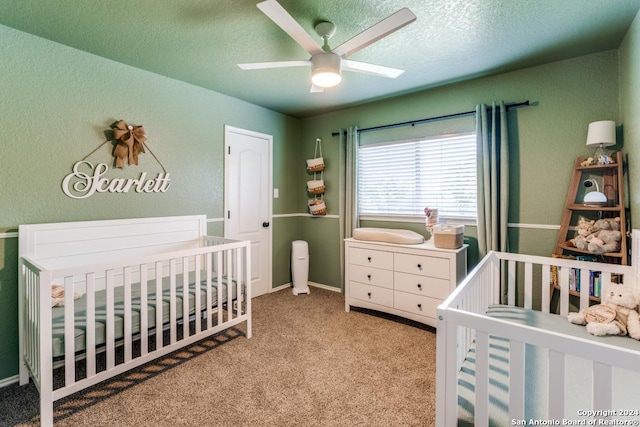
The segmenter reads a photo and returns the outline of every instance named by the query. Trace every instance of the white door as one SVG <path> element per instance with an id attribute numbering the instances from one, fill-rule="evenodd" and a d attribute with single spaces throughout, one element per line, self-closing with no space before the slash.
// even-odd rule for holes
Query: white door
<path id="1" fill-rule="evenodd" d="M 226 238 L 251 241 L 252 297 L 271 292 L 272 286 L 271 262 L 272 170 L 272 136 L 241 129 L 225 125 L 225 210 L 224 233 Z"/>

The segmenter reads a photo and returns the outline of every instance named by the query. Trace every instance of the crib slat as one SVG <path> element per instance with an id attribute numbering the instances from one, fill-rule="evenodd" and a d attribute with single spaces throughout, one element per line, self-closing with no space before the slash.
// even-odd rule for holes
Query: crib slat
<path id="1" fill-rule="evenodd" d="M 182 309 L 183 331 L 183 338 L 187 338 L 189 335 L 189 300 L 190 296 L 189 281 L 189 261 L 188 257 L 182 257 L 182 291 L 183 295 L 182 302 Z"/>
<path id="2" fill-rule="evenodd" d="M 508 287 L 508 305 L 515 306 L 516 300 L 516 265 L 515 261 L 511 260 L 508 263 L 507 275 L 508 275 L 507 281 Z"/>
<path id="3" fill-rule="evenodd" d="M 207 301 L 205 329 L 211 328 L 212 318 L 212 304 L 213 306 L 212 295 L 213 291 L 212 286 L 213 257 L 213 256 L 212 252 L 206 255 L 206 290 L 207 288 L 206 297 Z"/>
<path id="4" fill-rule="evenodd" d="M 564 410 L 565 373 L 565 354 L 554 350 L 549 350 L 548 367 L 548 409 L 549 407 L 548 416 L 550 418 L 559 420 L 564 418 Z"/>
<path id="5" fill-rule="evenodd" d="M 160 260 L 155 263 L 155 308 L 156 318 L 155 322 L 156 336 L 156 350 L 164 347 L 163 324 L 163 287 L 162 274 L 163 264 Z"/>
<path id="6" fill-rule="evenodd" d="M 201 319 L 202 315 L 201 306 L 202 308 L 201 299 L 201 256 L 196 256 L 194 268 L 195 272 L 194 291 L 195 316 L 195 334 L 199 333 L 201 330 Z"/>
<path id="7" fill-rule="evenodd" d="M 233 279 L 233 251 L 230 249 L 226 251 L 227 261 L 227 266 L 226 270 L 227 274 L 227 300 L 226 298 L 227 306 L 227 320 L 229 321 L 233 319 L 232 301 Z"/>
<path id="8" fill-rule="evenodd" d="M 115 302 L 114 297 L 114 270 L 107 270 L 106 273 L 106 349 L 107 353 L 106 357 L 107 363 L 107 370 L 113 368 L 115 365 L 115 333 L 114 328 L 115 324 L 114 307 Z"/>
<path id="9" fill-rule="evenodd" d="M 491 286 L 493 299 L 492 298 L 492 303 L 500 303 L 502 299 L 501 280 L 501 265 L 505 262 L 501 260 L 494 257 L 491 261 L 491 268 L 487 267 L 487 274 L 489 282 Z M 485 275 L 482 276 L 485 277 Z"/>
<path id="10" fill-rule="evenodd" d="M 131 267 L 129 266 L 123 269 L 124 281 L 124 358 L 125 362 L 129 362 L 132 358 L 132 324 L 131 317 L 132 313 L 131 302 Z"/>
<path id="11" fill-rule="evenodd" d="M 223 271 L 224 267 L 223 260 L 223 252 L 219 251 L 217 254 L 217 316 L 217 324 L 219 325 L 223 323 L 223 307 L 222 303 L 223 299 Z"/>
<path id="12" fill-rule="evenodd" d="M 170 345 L 173 345 L 177 340 L 177 330 L 176 323 L 177 319 L 176 306 L 176 259 L 172 258 L 170 261 L 170 302 L 169 306 L 170 322 Z M 160 330 L 162 330 L 162 322 L 160 325 Z"/>
<path id="13" fill-rule="evenodd" d="M 236 293 L 236 317 L 242 316 L 242 296 L 241 285 L 243 277 L 242 276 L 241 254 L 242 248 L 235 248 L 236 281 L 235 285 Z"/>
<path id="14" fill-rule="evenodd" d="M 543 263 L 542 268 L 542 281 L 541 285 L 542 291 L 542 296 L 541 311 L 544 313 L 550 313 L 550 298 L 551 294 L 550 275 L 550 266 Z"/>
<path id="15" fill-rule="evenodd" d="M 509 354 L 509 417 L 513 420 L 519 420 L 524 419 L 525 383 L 525 346 L 523 342 L 511 340 Z"/>
<path id="16" fill-rule="evenodd" d="M 96 350 L 95 319 L 95 273 L 91 272 L 86 274 L 86 326 L 86 342 L 87 360 L 86 365 L 88 379 L 96 375 Z"/>
<path id="17" fill-rule="evenodd" d="M 592 406 L 594 410 L 612 410 L 613 375 L 612 366 L 593 361 L 593 385 Z"/>
<path id="18" fill-rule="evenodd" d="M 524 307 L 526 309 L 531 309 L 532 307 L 532 263 L 528 262 L 524 264 L 525 268 L 524 275 L 525 273 L 525 286 Z"/>
<path id="19" fill-rule="evenodd" d="M 488 420 L 489 394 L 488 385 L 489 381 L 488 372 L 489 363 L 488 348 L 488 335 L 486 332 L 477 330 L 476 333 L 476 385 L 475 398 L 476 402 L 474 407 L 475 415 L 474 421 L 476 426 L 488 426 Z"/>
<path id="20" fill-rule="evenodd" d="M 65 291 L 64 296 L 64 336 L 65 358 L 65 386 L 69 386 L 75 382 L 75 339 L 74 328 L 75 324 L 74 303 L 74 283 L 73 276 L 68 276 L 64 278 L 64 287 Z"/>
<path id="21" fill-rule="evenodd" d="M 140 268 L 140 321 L 141 344 L 141 356 L 145 356 L 148 352 L 148 329 L 149 325 L 148 316 L 148 269 L 147 264 L 141 264 L 139 268 Z"/>
<path id="22" fill-rule="evenodd" d="M 564 317 L 568 316 L 569 304 L 569 281 L 570 267 L 561 267 L 559 268 L 560 292 L 560 315 Z"/>

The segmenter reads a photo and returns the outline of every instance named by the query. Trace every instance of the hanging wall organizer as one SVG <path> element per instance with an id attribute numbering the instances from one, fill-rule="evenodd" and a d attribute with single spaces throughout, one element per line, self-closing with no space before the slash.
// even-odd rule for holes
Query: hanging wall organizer
<path id="1" fill-rule="evenodd" d="M 309 210 L 312 215 L 317 216 L 326 215 L 327 212 L 324 198 L 325 187 L 323 177 L 323 172 L 325 167 L 324 160 L 322 153 L 321 139 L 317 137 L 315 144 L 314 158 L 307 160 L 307 171 L 313 174 L 313 180 L 307 181 L 307 192 L 314 196 L 308 202 Z"/>

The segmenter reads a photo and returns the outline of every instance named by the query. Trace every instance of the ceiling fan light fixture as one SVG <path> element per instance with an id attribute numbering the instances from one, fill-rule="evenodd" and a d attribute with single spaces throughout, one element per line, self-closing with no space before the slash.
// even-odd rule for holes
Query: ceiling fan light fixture
<path id="1" fill-rule="evenodd" d="M 341 58 L 337 54 L 330 52 L 316 54 L 311 57 L 312 69 L 312 83 L 317 86 L 325 88 L 336 86 L 341 82 Z"/>

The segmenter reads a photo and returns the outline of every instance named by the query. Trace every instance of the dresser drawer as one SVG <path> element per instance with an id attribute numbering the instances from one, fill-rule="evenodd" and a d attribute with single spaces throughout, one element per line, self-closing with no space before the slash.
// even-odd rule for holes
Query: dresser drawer
<path id="1" fill-rule="evenodd" d="M 427 296 L 443 300 L 449 295 L 449 280 L 442 279 L 398 272 L 394 272 L 394 284 L 395 290 L 411 293 L 417 295 Z"/>
<path id="2" fill-rule="evenodd" d="M 428 256 L 422 256 L 400 253 L 396 253 L 394 260 L 394 270 L 407 273 L 439 278 L 449 280 L 449 260 L 445 258 L 440 258 Z"/>
<path id="3" fill-rule="evenodd" d="M 353 298 L 384 306 L 389 307 L 393 307 L 393 299 L 394 293 L 392 289 L 382 288 L 357 282 L 349 282 L 349 294 L 351 298 Z"/>
<path id="4" fill-rule="evenodd" d="M 407 312 L 436 319 L 437 307 L 443 300 L 397 291 L 394 291 L 394 307 L 395 309 Z"/>
<path id="5" fill-rule="evenodd" d="M 349 280 L 387 288 L 393 288 L 393 271 L 374 268 L 368 266 L 354 265 L 349 265 Z"/>
<path id="6" fill-rule="evenodd" d="M 349 257 L 349 263 L 354 264 L 390 270 L 392 270 L 394 265 L 392 252 L 388 252 L 359 248 L 350 248 Z"/>

